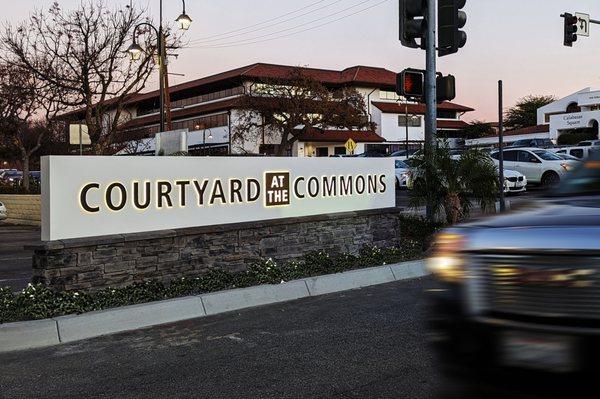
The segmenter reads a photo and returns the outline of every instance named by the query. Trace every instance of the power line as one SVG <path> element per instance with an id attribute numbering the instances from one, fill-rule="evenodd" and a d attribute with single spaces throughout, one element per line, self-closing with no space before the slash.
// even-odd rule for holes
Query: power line
<path id="1" fill-rule="evenodd" d="M 201 43 L 218 41 L 222 40 L 246 35 L 247 34 L 256 32 L 268 29 L 305 16 L 309 15 L 338 3 L 339 3 L 345 0 L 337 0 L 317 8 L 281 21 L 254 29 L 250 30 L 243 29 L 235 30 L 238 31 L 245 30 L 242 32 L 227 35 L 226 33 L 211 36 L 208 38 L 201 39 L 203 38 L 193 39 L 189 42 L 195 44 Z M 271 20 L 276 20 L 284 16 L 288 15 L 293 13 L 288 13 L 281 16 Z"/>
<path id="2" fill-rule="evenodd" d="M 244 27 L 228 31 L 222 33 L 204 37 L 200 37 L 194 40 L 203 40 L 230 34 L 253 28 L 267 23 L 275 21 L 279 19 L 296 13 L 312 7 L 316 5 L 324 2 L 329 0 L 319 0 L 300 8 L 280 15 L 257 23 Z"/>
<path id="3" fill-rule="evenodd" d="M 364 1 L 346 9 L 318 19 L 286 29 L 266 35 L 250 38 L 242 41 L 216 44 L 212 45 L 203 45 L 191 46 L 187 48 L 218 48 L 231 47 L 261 43 L 288 37 L 301 33 L 319 28 L 323 26 L 328 25 L 358 14 L 369 10 L 389 1 L 390 0 L 383 0 L 368 7 L 358 10 L 354 12 L 326 22 L 294 32 L 261 40 L 255 40 L 263 37 L 270 36 L 297 28 L 303 26 L 311 24 L 338 14 L 345 11 L 373 0 L 364 0 Z"/>

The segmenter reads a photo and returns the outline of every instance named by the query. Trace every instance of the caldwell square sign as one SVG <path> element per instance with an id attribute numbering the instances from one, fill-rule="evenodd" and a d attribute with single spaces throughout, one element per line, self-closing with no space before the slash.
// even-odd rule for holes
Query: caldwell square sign
<path id="1" fill-rule="evenodd" d="M 51 156 L 42 158 L 42 240 L 46 241 L 190 227 L 215 225 L 391 207 L 395 206 L 394 160 L 382 158 L 244 158 L 223 157 L 207 158 L 183 157 L 95 157 Z"/>

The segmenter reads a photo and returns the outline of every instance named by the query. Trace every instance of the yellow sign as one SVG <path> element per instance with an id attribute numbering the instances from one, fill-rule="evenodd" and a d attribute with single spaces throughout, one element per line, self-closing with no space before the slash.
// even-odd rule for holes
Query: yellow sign
<path id="1" fill-rule="evenodd" d="M 345 144 L 345 147 L 348 152 L 348 153 L 353 154 L 357 146 L 356 142 L 350 138 Z"/>

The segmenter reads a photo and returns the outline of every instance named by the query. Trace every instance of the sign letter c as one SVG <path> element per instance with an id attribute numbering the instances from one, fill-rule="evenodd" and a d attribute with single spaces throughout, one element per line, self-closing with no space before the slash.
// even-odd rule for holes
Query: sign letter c
<path id="1" fill-rule="evenodd" d="M 80 193 L 80 204 L 82 208 L 86 211 L 91 213 L 95 213 L 99 212 L 100 208 L 98 207 L 93 207 L 88 204 L 87 200 L 87 196 L 88 192 L 92 189 L 99 189 L 100 185 L 97 183 L 90 183 L 85 185 L 82 189 Z"/>

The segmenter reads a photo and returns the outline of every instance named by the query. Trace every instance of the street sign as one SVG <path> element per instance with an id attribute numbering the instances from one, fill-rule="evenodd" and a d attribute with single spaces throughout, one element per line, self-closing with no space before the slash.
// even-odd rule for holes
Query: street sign
<path id="1" fill-rule="evenodd" d="M 91 145 L 91 139 L 90 139 L 88 126 L 84 124 L 69 124 L 69 130 L 70 144 L 75 145 Z"/>
<path id="2" fill-rule="evenodd" d="M 575 15 L 578 21 L 577 22 L 577 28 L 576 35 L 589 37 L 590 16 L 589 14 L 579 13 L 575 13 Z"/>
<path id="3" fill-rule="evenodd" d="M 353 154 L 357 147 L 357 146 L 356 142 L 352 139 L 350 137 L 345 144 L 345 147 L 348 153 Z"/>

